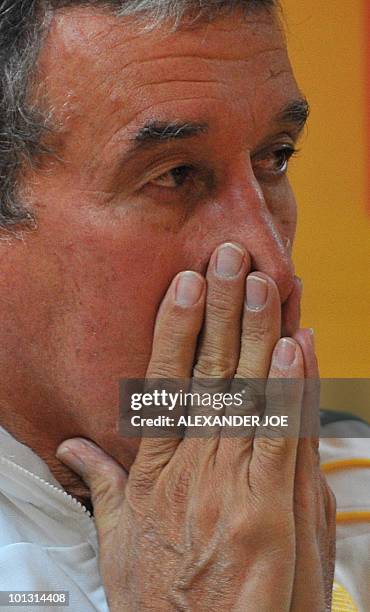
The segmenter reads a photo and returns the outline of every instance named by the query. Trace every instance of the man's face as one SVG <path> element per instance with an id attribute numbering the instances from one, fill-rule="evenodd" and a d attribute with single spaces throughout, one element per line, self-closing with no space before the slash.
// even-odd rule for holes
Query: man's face
<path id="1" fill-rule="evenodd" d="M 292 289 L 293 271 L 289 254 L 296 226 L 296 207 L 286 174 L 286 160 L 299 135 L 301 117 L 296 102 L 301 98 L 288 60 L 284 40 L 277 24 L 263 11 L 252 14 L 246 23 L 239 12 L 214 22 L 173 33 L 163 26 L 146 34 L 130 21 L 80 8 L 57 14 L 38 63 L 42 86 L 61 128 L 51 139 L 61 160 L 44 160 L 42 166 L 24 176 L 38 221 L 38 230 L 26 236 L 25 242 L 9 246 L 9 267 L 14 273 L 13 291 L 18 343 L 18 363 L 23 364 L 24 395 L 29 386 L 38 388 L 38 403 L 48 404 L 52 423 L 56 414 L 63 414 L 63 423 L 70 423 L 70 435 L 87 435 L 103 446 L 114 443 L 118 404 L 118 379 L 125 377 L 144 377 L 150 355 L 153 329 L 158 307 L 173 277 L 181 270 L 191 269 L 204 273 L 213 249 L 227 240 L 242 244 L 252 256 L 253 268 L 274 277 L 284 302 Z"/>

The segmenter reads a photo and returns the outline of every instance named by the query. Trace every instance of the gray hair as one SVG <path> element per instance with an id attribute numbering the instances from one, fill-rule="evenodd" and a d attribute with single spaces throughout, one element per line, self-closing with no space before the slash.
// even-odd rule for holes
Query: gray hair
<path id="1" fill-rule="evenodd" d="M 259 8 L 272 9 L 278 4 L 278 0 L 0 0 L 0 228 L 10 228 L 21 224 L 32 226 L 35 220 L 19 193 L 18 185 L 25 164 L 37 165 L 42 156 L 51 152 L 43 143 L 43 136 L 51 127 L 46 114 L 32 100 L 38 56 L 49 27 L 53 14 L 59 8 L 81 6 L 110 9 L 120 16 L 142 15 L 146 24 L 150 27 L 155 27 L 167 19 L 172 19 L 177 28 L 186 14 L 191 11 L 195 18 L 214 18 L 222 12 L 242 7 L 248 12 Z"/>

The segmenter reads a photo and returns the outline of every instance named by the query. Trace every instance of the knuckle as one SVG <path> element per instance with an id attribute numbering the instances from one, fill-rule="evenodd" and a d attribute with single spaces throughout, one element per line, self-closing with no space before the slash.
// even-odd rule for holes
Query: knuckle
<path id="1" fill-rule="evenodd" d="M 207 304 L 207 318 L 209 322 L 217 325 L 219 323 L 226 323 L 235 317 L 235 303 L 232 299 L 232 296 L 218 292 L 217 294 L 213 293 Z"/>
<path id="2" fill-rule="evenodd" d="M 233 378 L 235 371 L 235 362 L 231 357 L 220 354 L 216 352 L 203 353 L 199 358 L 193 370 L 194 377 L 201 378 L 213 377 L 225 379 L 229 379 Z"/>
<path id="3" fill-rule="evenodd" d="M 266 381 L 264 379 L 253 377 L 249 378 L 239 373 L 239 367 L 234 382 L 237 386 L 238 391 L 242 392 L 247 401 L 251 403 L 251 406 L 261 406 L 265 407 L 266 402 L 265 399 Z"/>
<path id="4" fill-rule="evenodd" d="M 175 363 L 172 363 L 163 359 L 159 359 L 154 362 L 150 367 L 150 378 L 154 379 L 171 378 L 176 378 L 178 375 L 178 369 Z"/>
<path id="5" fill-rule="evenodd" d="M 190 338 L 198 334 L 198 327 L 190 326 L 185 326 L 180 324 L 178 325 L 170 325 L 166 328 L 165 333 L 155 336 L 155 341 L 156 345 L 159 345 L 166 354 L 171 354 L 174 346 L 177 347 L 177 346 L 187 342 L 189 338 Z"/>
<path id="6" fill-rule="evenodd" d="M 189 493 L 189 486 L 193 479 L 193 470 L 190 465 L 188 466 L 182 466 L 182 469 L 177 472 L 174 477 L 169 479 L 167 489 L 167 497 L 171 503 L 179 504 L 183 504 L 188 497 Z"/>
<path id="7" fill-rule="evenodd" d="M 261 322 L 263 321 L 254 321 L 253 325 L 248 322 L 248 324 L 245 328 L 243 335 L 250 345 L 254 346 L 255 345 L 259 345 L 265 338 L 269 331 L 269 326 Z"/>
<path id="8" fill-rule="evenodd" d="M 171 307 L 171 311 L 169 313 L 169 323 L 174 325 L 178 325 L 178 321 L 179 322 L 186 326 L 188 322 L 193 320 L 198 314 L 200 309 L 199 305 L 191 306 L 184 307 L 177 303 L 173 303 Z"/>
<path id="9" fill-rule="evenodd" d="M 275 414 L 284 414 L 288 410 L 292 424 L 298 425 L 301 412 L 301 406 L 303 391 L 303 380 L 284 377 L 282 372 L 281 378 L 269 378 L 266 385 L 266 403 Z"/>
<path id="10" fill-rule="evenodd" d="M 292 449 L 292 440 L 284 436 L 278 436 L 272 432 L 270 436 L 266 430 L 262 435 L 258 437 L 257 452 L 256 456 L 258 461 L 261 465 L 261 467 L 266 473 L 269 469 L 275 474 L 281 472 L 281 469 Z"/>
<path id="11" fill-rule="evenodd" d="M 115 497 L 118 491 L 122 491 L 124 488 L 126 482 L 126 478 L 124 474 L 120 472 L 110 473 L 108 470 L 107 473 L 100 477 L 94 484 L 95 485 L 92 490 L 92 496 L 94 505 L 95 504 L 109 503 L 111 499 Z"/>
<path id="12" fill-rule="evenodd" d="M 235 516 L 235 513 L 231 518 L 228 527 L 228 536 L 233 545 L 239 545 L 245 543 L 251 539 L 253 529 L 251 529 L 250 524 L 247 517 L 244 512 L 238 512 Z M 262 526 L 260 522 L 258 525 L 258 532 Z"/>
<path id="13" fill-rule="evenodd" d="M 107 462 L 101 463 L 98 457 L 95 461 L 95 473 L 91 479 L 95 483 L 95 488 L 99 488 L 103 489 L 105 487 L 115 489 L 124 486 L 127 479 L 125 472 L 121 468 L 114 464 L 113 459 Z"/>
<path id="14" fill-rule="evenodd" d="M 236 377 L 243 380 L 245 379 L 258 382 L 259 381 L 264 382 L 265 379 L 261 379 L 261 364 L 260 366 L 261 359 L 259 355 L 254 355 L 252 351 L 248 351 L 248 356 L 241 356 L 238 366 L 237 370 Z M 261 399 L 255 396 L 257 400 Z"/>
<path id="15" fill-rule="evenodd" d="M 121 471 L 117 470 L 109 476 L 110 486 L 113 490 L 118 490 L 116 489 L 122 490 L 125 485 L 127 478 L 125 474 Z"/>
<path id="16" fill-rule="evenodd" d="M 258 509 L 252 513 L 246 509 L 231 517 L 228 527 L 228 538 L 234 547 L 247 547 L 251 549 L 258 548 L 258 551 L 265 547 L 266 559 L 276 555 L 281 557 L 282 552 L 292 549 L 294 545 L 294 522 L 291 517 L 291 513 L 287 512 L 283 504 L 281 504 L 282 512 L 268 511 L 262 512 Z"/>
<path id="17" fill-rule="evenodd" d="M 161 342 L 157 342 L 152 354 L 147 373 L 147 378 L 176 378 L 179 373 L 179 366 L 188 361 L 189 353 L 195 348 L 195 335 L 193 343 L 193 337 L 174 333 L 172 337 Z"/>
<path id="18" fill-rule="evenodd" d="M 201 318 L 199 315 L 199 309 L 186 309 L 176 305 L 173 308 L 164 321 L 157 322 L 154 335 L 154 342 L 159 343 L 167 344 L 170 346 L 177 342 L 186 340 L 190 336 L 197 335 L 199 332 L 201 324 Z"/>

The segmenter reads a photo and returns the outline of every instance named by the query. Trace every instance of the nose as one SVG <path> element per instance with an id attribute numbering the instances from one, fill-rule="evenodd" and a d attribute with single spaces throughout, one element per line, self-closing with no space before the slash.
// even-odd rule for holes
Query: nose
<path id="1" fill-rule="evenodd" d="M 244 187 L 239 195 L 235 194 L 232 207 L 237 225 L 237 230 L 233 234 L 238 241 L 245 247 L 251 256 L 252 264 L 252 269 L 266 273 L 277 283 L 282 303 L 286 300 L 292 290 L 294 281 L 294 268 L 291 256 L 291 238 L 283 234 L 283 227 L 279 222 L 279 218 L 271 213 L 266 203 L 261 189 L 255 179 Z"/>
<path id="2" fill-rule="evenodd" d="M 277 213 L 273 214 L 266 203 L 262 190 L 252 171 L 247 175 L 244 168 L 244 175 L 243 180 L 230 181 L 216 199 L 207 206 L 206 216 L 198 227 L 202 227 L 202 243 L 205 247 L 204 257 L 208 257 L 219 244 L 228 241 L 235 242 L 243 246 L 248 252 L 251 258 L 252 270 L 256 270 L 266 273 L 277 283 L 282 303 L 287 299 L 292 290 L 294 282 L 294 267 L 291 259 L 290 244 L 294 237 L 284 234 L 284 225 L 280 220 Z M 295 205 L 292 213 L 295 217 Z M 295 227 L 294 221 L 289 227 Z"/>

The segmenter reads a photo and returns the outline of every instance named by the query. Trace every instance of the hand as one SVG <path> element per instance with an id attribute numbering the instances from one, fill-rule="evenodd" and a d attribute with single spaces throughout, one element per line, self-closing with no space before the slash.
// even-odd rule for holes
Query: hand
<path id="1" fill-rule="evenodd" d="M 99 538 L 100 568 L 111 611 L 182 610 L 243 611 L 324 611 L 329 604 L 331 592 L 334 512 L 331 496 L 319 472 L 316 444 L 298 442 L 298 437 L 275 437 L 257 427 L 251 436 L 230 439 L 221 432 L 206 439 L 194 439 L 187 432 L 183 440 L 165 438 L 143 439 L 128 479 L 120 465 L 90 442 L 77 439 L 62 443 L 66 452 L 57 456 L 83 477 L 91 492 Z M 265 413 L 274 410 L 268 384 L 275 378 L 294 378 L 302 381 L 285 394 L 285 413 L 295 415 L 303 402 L 304 363 L 312 370 L 314 355 L 312 343 L 303 332 L 294 339 L 281 339 L 281 308 L 278 290 L 272 279 L 261 273 L 251 273 L 248 253 L 230 245 L 219 249 L 211 258 L 206 280 L 194 273 L 184 273 L 174 278 L 158 314 L 147 378 L 193 378 L 200 387 L 204 378 L 267 378 Z M 312 597 L 306 588 L 307 582 L 316 596 Z M 312 498 L 306 493 L 314 490 Z"/>
<path id="2" fill-rule="evenodd" d="M 336 514 L 336 500 L 320 468 L 319 443 L 318 436 L 300 438 L 298 446 L 295 485 L 294 507 L 296 530 L 296 556 L 295 585 L 292 601 L 293 612 L 307 609 L 331 611 L 332 588 L 335 568 Z M 308 330 L 299 330 L 294 337 L 300 344 L 305 360 L 305 377 L 309 381 L 319 381 L 319 372 L 314 349 L 313 332 Z M 318 397 L 312 397 L 312 387 L 308 384 L 303 401 L 303 428 L 310 432 L 319 431 L 320 424 L 318 410 L 314 410 Z"/>

